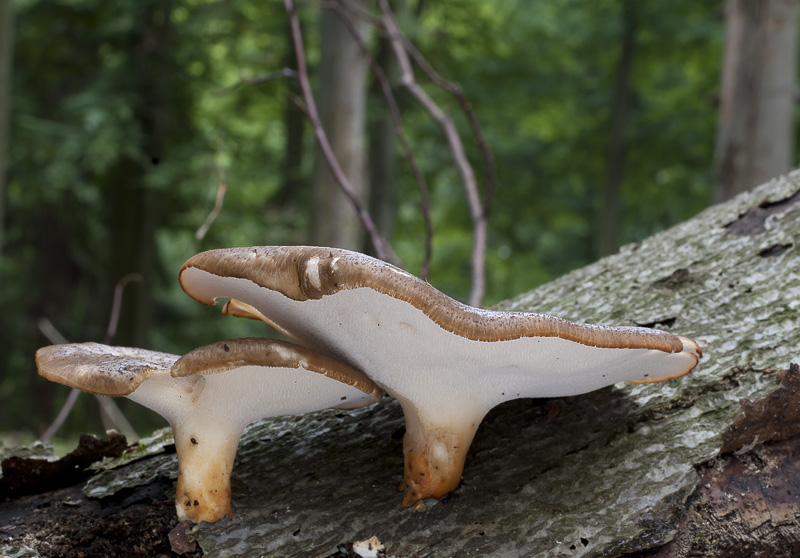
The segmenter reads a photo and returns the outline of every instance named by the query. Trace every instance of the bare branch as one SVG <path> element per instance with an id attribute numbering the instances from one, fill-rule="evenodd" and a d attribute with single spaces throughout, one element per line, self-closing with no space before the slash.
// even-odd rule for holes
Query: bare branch
<path id="1" fill-rule="evenodd" d="M 448 81 L 432 68 L 413 43 L 403 36 L 405 47 L 414 60 L 433 83 L 452 94 L 456 98 L 472 129 L 485 160 L 487 179 L 484 203 L 484 213 L 488 216 L 492 204 L 492 200 L 496 186 L 496 167 L 493 154 L 486 140 L 479 122 L 469 102 L 458 84 Z"/>
<path id="2" fill-rule="evenodd" d="M 390 83 L 384 71 L 372 55 L 368 47 L 354 27 L 342 6 L 339 2 L 334 2 L 332 7 L 336 12 L 342 22 L 349 30 L 353 38 L 358 44 L 362 52 L 366 56 L 375 75 L 387 104 L 394 126 L 395 133 L 400 143 L 404 158 L 408 161 L 417 183 L 421 198 L 421 208 L 426 229 L 425 252 L 420 267 L 420 275 L 424 278 L 428 278 L 430 262 L 432 255 L 433 226 L 431 215 L 429 190 L 424 176 L 416 162 L 413 152 L 403 130 L 401 114 Z"/>
<path id="3" fill-rule="evenodd" d="M 363 7 L 358 2 L 351 0 L 328 0 L 322 5 L 329 9 L 344 9 L 355 17 L 375 25 L 379 25 L 381 24 L 380 20 L 369 11 Z"/>
<path id="4" fill-rule="evenodd" d="M 115 336 L 119 320 L 123 290 L 126 285 L 131 282 L 142 282 L 143 279 L 141 275 L 134 273 L 125 276 L 115 285 L 112 302 L 112 307 L 106 332 L 103 341 L 104 344 L 110 344 Z"/>
<path id="5" fill-rule="evenodd" d="M 52 323 L 49 319 L 42 317 L 37 320 L 37 326 L 39 330 L 51 344 L 65 344 L 69 342 Z"/>
<path id="6" fill-rule="evenodd" d="M 44 442 L 50 440 L 53 436 L 61 427 L 70 413 L 81 391 L 76 388 L 72 388 L 60 411 L 54 420 L 40 437 L 39 440 Z"/>
<path id="7" fill-rule="evenodd" d="M 398 261 L 387 241 L 382 238 L 366 208 L 354 191 L 350 183 L 338 162 L 321 123 L 308 78 L 305 53 L 299 21 L 293 0 L 283 0 L 289 18 L 292 38 L 296 56 L 298 77 L 305 102 L 308 115 L 314 129 L 316 139 L 330 170 L 340 187 L 355 209 L 360 220 L 369 237 L 378 258 L 388 261 Z"/>
<path id="8" fill-rule="evenodd" d="M 138 435 L 119 407 L 111 397 L 105 396 L 95 396 L 101 411 L 101 416 L 106 430 L 113 429 L 123 434 L 130 441 L 138 440 Z"/>
<path id="9" fill-rule="evenodd" d="M 105 427 L 106 423 L 124 434 L 130 441 L 138 437 L 133 427 L 113 400 L 107 397 L 94 396 L 100 407 Z M 127 274 L 115 285 L 110 316 L 103 342 L 108 345 L 113 341 L 118 325 L 123 291 L 125 286 L 132 282 L 140 282 L 143 278 L 138 274 Z M 81 391 L 73 387 L 57 416 L 41 436 L 40 440 L 47 441 L 59 430 L 69 415 Z M 37 326 L 42 334 L 53 344 L 65 344 L 69 342 L 48 319 L 43 317 L 37 320 Z"/>
<path id="10" fill-rule="evenodd" d="M 309 113 L 304 102 L 303 98 L 298 96 L 294 93 L 290 91 L 288 95 L 289 100 L 308 118 L 310 119 Z"/>
<path id="11" fill-rule="evenodd" d="M 472 278 L 472 288 L 468 303 L 473 306 L 480 306 L 485 292 L 485 259 L 487 235 L 487 227 L 486 216 L 477 186 L 473 170 L 467 158 L 458 132 L 452 120 L 419 85 L 415 79 L 413 70 L 405 48 L 404 42 L 387 0 L 379 0 L 385 26 L 402 72 L 402 83 L 415 99 L 442 127 L 464 184 L 474 229 L 473 247 L 471 264 Z"/>
<path id="12" fill-rule="evenodd" d="M 224 172 L 220 170 L 220 180 L 217 190 L 215 204 L 213 208 L 202 225 L 198 229 L 196 232 L 195 237 L 197 241 L 201 241 L 205 236 L 211 226 L 221 211 L 226 193 L 228 188 L 224 176 Z"/>

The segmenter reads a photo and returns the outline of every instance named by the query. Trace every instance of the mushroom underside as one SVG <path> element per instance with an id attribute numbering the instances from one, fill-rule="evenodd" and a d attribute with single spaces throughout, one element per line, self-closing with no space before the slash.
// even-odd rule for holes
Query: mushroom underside
<path id="1" fill-rule="evenodd" d="M 206 303 L 223 297 L 243 302 L 280 327 L 293 341 L 345 362 L 362 371 L 402 403 L 407 427 L 405 450 L 406 505 L 430 496 L 440 497 L 458 485 L 467 449 L 482 418 L 493 406 L 510 399 L 526 397 L 559 397 L 586 393 L 621 381 L 654 382 L 680 377 L 695 367 L 702 353 L 692 340 L 643 328 L 609 328 L 571 323 L 590 332 L 586 339 L 600 340 L 607 346 L 596 346 L 550 334 L 546 336 L 520 330 L 515 337 L 489 341 L 472 339 L 437 323 L 413 304 L 365 287 L 343 289 L 316 299 L 296 300 L 246 278 L 221 276 L 193 267 L 185 267 L 181 275 L 182 285 L 189 295 Z M 502 320 L 525 322 L 526 315 L 475 310 L 471 315 L 491 326 Z M 680 347 L 675 351 L 649 347 L 653 338 L 658 346 Z M 515 330 L 514 324 L 503 324 L 502 331 Z"/>

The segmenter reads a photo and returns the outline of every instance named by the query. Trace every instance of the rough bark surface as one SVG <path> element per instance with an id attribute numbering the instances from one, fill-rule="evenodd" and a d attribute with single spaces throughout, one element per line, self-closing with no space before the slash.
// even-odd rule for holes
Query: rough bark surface
<path id="1" fill-rule="evenodd" d="M 530 556 L 535 557 L 657 556 L 717 556 L 715 547 L 691 546 L 713 518 L 717 533 L 758 534 L 775 556 L 786 556 L 798 539 L 798 436 L 780 442 L 742 438 L 735 453 L 718 456 L 725 433 L 742 411 L 741 398 L 755 402 L 786 386 L 786 372 L 800 351 L 800 330 L 797 326 L 799 301 L 800 171 L 702 212 L 695 218 L 503 304 L 504 309 L 546 312 L 574 320 L 605 324 L 653 326 L 691 336 L 703 346 L 705 357 L 693 374 L 663 384 L 621 385 L 591 394 L 551 401 L 517 400 L 495 409 L 481 426 L 468 457 L 462 485 L 442 502 L 429 501 L 420 509 L 401 510 L 396 487 L 402 477 L 402 413 L 394 400 L 352 412 L 329 411 L 296 418 L 282 418 L 256 423 L 244 435 L 233 474 L 233 496 L 237 517 L 195 527 L 187 533 L 208 556 L 333 556 L 349 542 L 378 536 L 390 557 Z M 90 480 L 86 502 L 69 510 L 84 522 L 102 522 L 96 501 L 106 508 L 140 493 L 158 506 L 173 495 L 147 488 L 176 472 L 175 455 L 161 453 L 105 472 Z M 48 556 L 41 534 L 34 536 L 20 517 L 22 501 L 0 504 L 0 518 L 15 528 L 0 532 L 0 552 L 22 556 Z M 769 437 L 757 424 L 748 430 Z M 738 419 L 738 433 L 748 422 Z"/>

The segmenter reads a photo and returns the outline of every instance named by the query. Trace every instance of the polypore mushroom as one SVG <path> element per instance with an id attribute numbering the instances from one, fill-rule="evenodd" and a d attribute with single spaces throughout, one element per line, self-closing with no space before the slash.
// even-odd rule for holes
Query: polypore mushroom
<path id="1" fill-rule="evenodd" d="M 50 380 L 99 395 L 124 396 L 162 415 L 170 424 L 173 430 L 179 465 L 176 500 L 177 516 L 182 520 L 214 522 L 225 515 L 232 515 L 230 477 L 240 437 L 245 426 L 258 418 L 299 414 L 327 408 L 356 408 L 381 400 L 382 392 L 366 376 L 349 366 L 304 348 L 276 340 L 250 338 L 225 341 L 198 348 L 181 357 L 142 349 L 117 347 L 91 343 L 48 346 L 37 351 L 36 360 L 40 375 Z"/>
<path id="2" fill-rule="evenodd" d="M 404 439 L 406 506 L 428 497 L 441 497 L 458 487 L 467 450 L 482 419 L 493 406 L 514 398 L 570 396 L 588 392 L 622 381 L 657 382 L 680 377 L 694 368 L 703 353 L 693 340 L 652 329 L 579 324 L 542 314 L 482 310 L 461 304 L 399 268 L 364 255 L 338 249 L 311 247 L 257 247 L 214 250 L 195 255 L 185 263 L 180 272 L 181 287 L 194 299 L 212 305 L 220 296 L 235 299 L 237 308 L 253 308 L 239 313 L 274 323 L 294 341 L 348 363 L 361 370 L 401 402 L 407 427 Z"/>

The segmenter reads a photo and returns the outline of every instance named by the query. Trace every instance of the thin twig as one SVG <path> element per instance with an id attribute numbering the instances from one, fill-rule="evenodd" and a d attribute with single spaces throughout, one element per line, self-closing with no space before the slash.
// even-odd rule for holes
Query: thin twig
<path id="1" fill-rule="evenodd" d="M 263 83 L 280 79 L 295 79 L 298 77 L 296 72 L 289 68 L 284 68 L 284 69 L 264 75 L 242 78 L 235 84 L 217 90 L 212 93 L 213 96 L 222 96 L 243 86 L 258 85 Z"/>
<path id="2" fill-rule="evenodd" d="M 483 202 L 485 216 L 489 214 L 496 185 L 496 167 L 494 157 L 490 147 L 486 140 L 479 122 L 470 104 L 459 85 L 447 80 L 434 70 L 412 42 L 403 36 L 405 47 L 414 60 L 433 83 L 452 94 L 456 98 L 472 129 L 485 160 L 487 177 L 485 197 Z"/>
<path id="3" fill-rule="evenodd" d="M 284 0 L 285 8 L 289 17 L 292 40 L 296 56 L 298 77 L 305 102 L 308 115 L 314 129 L 316 139 L 330 170 L 343 192 L 355 209 L 361 223 L 368 235 L 378 257 L 386 261 L 397 261 L 389 244 L 380 234 L 365 206 L 357 195 L 338 162 L 321 123 L 308 78 L 305 53 L 299 21 L 293 0 Z"/>
<path id="4" fill-rule="evenodd" d="M 133 273 L 124 276 L 115 286 L 113 295 L 111 312 L 109 318 L 109 322 L 103 340 L 103 344 L 110 344 L 115 336 L 119 320 L 123 291 L 125 286 L 131 282 L 143 282 L 141 274 Z"/>
<path id="5" fill-rule="evenodd" d="M 104 427 L 106 430 L 113 429 L 121 433 L 130 441 L 138 439 L 138 435 L 133 427 L 122 412 L 120 408 L 112 398 L 108 396 L 95 396 L 101 411 L 101 418 L 104 422 Z"/>
<path id="6" fill-rule="evenodd" d="M 327 8 L 337 9 L 339 6 L 362 20 L 375 25 L 380 25 L 380 19 L 376 17 L 368 10 L 361 6 L 358 2 L 351 0 L 329 0 L 322 5 Z"/>
<path id="7" fill-rule="evenodd" d="M 202 225 L 196 231 L 195 237 L 198 242 L 204 238 L 210 227 L 218 216 L 222 209 L 224 198 L 228 188 L 227 184 L 224 178 L 224 172 L 220 170 L 220 179 L 216 195 L 215 204 L 213 208 L 206 218 Z"/>
<path id="8" fill-rule="evenodd" d="M 307 109 L 304 100 L 293 92 L 289 91 L 288 96 L 289 100 L 308 118 L 310 119 L 308 110 Z"/>
<path id="9" fill-rule="evenodd" d="M 487 227 L 486 216 L 477 186 L 473 170 L 467 158 L 458 132 L 452 120 L 419 85 L 415 80 L 413 69 L 404 46 L 402 37 L 387 0 L 378 0 L 387 32 L 402 73 L 402 82 L 404 86 L 417 101 L 443 129 L 454 159 L 455 164 L 461 175 L 467 196 L 474 232 L 472 256 L 471 260 L 472 282 L 469 304 L 473 306 L 480 306 L 485 292 L 485 259 L 487 235 Z"/>
<path id="10" fill-rule="evenodd" d="M 108 397 L 95 396 L 101 410 L 101 414 L 105 422 L 110 420 L 110 425 L 122 433 L 130 440 L 136 439 L 138 436 L 135 430 L 114 401 Z M 107 344 L 111 343 L 116 333 L 119 320 L 123 291 L 125 286 L 132 282 L 139 282 L 143 280 L 140 274 L 127 274 L 115 285 L 110 316 L 103 342 Z M 74 406 L 80 393 L 79 389 L 73 388 L 62 406 L 57 416 L 41 436 L 40 440 L 47 441 L 58 431 L 66 420 Z M 53 344 L 65 344 L 69 342 L 48 319 L 43 317 L 37 320 L 37 325 L 41 333 Z"/>
<path id="11" fill-rule="evenodd" d="M 394 125 L 394 131 L 400 143 L 404 158 L 408 161 L 418 186 L 421 198 L 421 208 L 426 229 L 425 246 L 425 252 L 420 267 L 420 275 L 424 278 L 428 277 L 433 245 L 433 227 L 431 215 L 429 190 L 424 176 L 416 162 L 414 155 L 403 129 L 402 117 L 389 80 L 384 71 L 372 55 L 368 47 L 359 34 L 345 12 L 346 11 L 340 3 L 334 2 L 332 7 L 351 34 L 352 38 L 357 42 L 363 54 L 368 60 L 382 91 Z"/>
<path id="12" fill-rule="evenodd" d="M 63 424 L 70 413 L 81 391 L 76 388 L 72 388 L 60 411 L 55 419 L 40 437 L 40 441 L 46 441 L 50 440 Z"/>
<path id="13" fill-rule="evenodd" d="M 37 320 L 37 326 L 39 330 L 48 340 L 51 344 L 65 344 L 69 342 L 57 329 L 48 318 L 42 317 Z"/>

